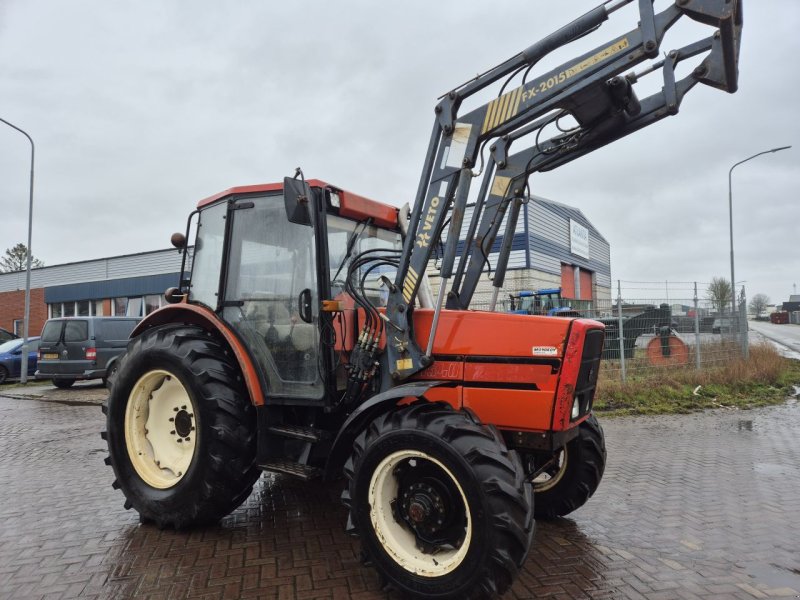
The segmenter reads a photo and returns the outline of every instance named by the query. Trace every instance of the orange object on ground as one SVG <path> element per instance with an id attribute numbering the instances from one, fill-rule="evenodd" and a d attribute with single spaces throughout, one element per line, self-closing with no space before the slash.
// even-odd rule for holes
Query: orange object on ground
<path id="1" fill-rule="evenodd" d="M 689 353 L 687 345 L 681 339 L 674 335 L 670 335 L 667 342 L 668 353 L 665 353 L 662 347 L 662 340 L 660 336 L 654 337 L 647 345 L 647 354 L 648 362 L 655 366 L 675 366 L 688 364 L 689 360 Z"/>

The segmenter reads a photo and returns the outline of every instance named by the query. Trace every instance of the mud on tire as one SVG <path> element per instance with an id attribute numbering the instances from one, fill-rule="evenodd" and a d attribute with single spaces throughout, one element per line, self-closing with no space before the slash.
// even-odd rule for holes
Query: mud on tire
<path id="1" fill-rule="evenodd" d="M 387 583 L 408 595 L 441 598 L 481 598 L 503 593 L 511 584 L 528 553 L 534 533 L 532 488 L 526 481 L 517 452 L 507 450 L 496 429 L 478 424 L 466 413 L 454 410 L 448 405 L 422 402 L 400 408 L 379 417 L 355 441 L 352 455 L 345 465 L 347 486 L 341 498 L 349 509 L 348 530 L 360 536 L 364 555 L 379 571 Z"/>
<path id="2" fill-rule="evenodd" d="M 606 460 L 606 451 L 603 431 L 595 416 L 591 414 L 588 419 L 579 425 L 578 436 L 570 441 L 563 452 L 560 464 L 550 472 L 550 477 L 544 481 L 534 481 L 535 512 L 536 518 L 553 518 L 567 515 L 585 504 L 594 493 L 599 485 L 604 472 Z"/>
<path id="3" fill-rule="evenodd" d="M 161 527 L 184 527 L 215 522 L 237 508 L 249 495 L 260 473 L 255 464 L 256 440 L 255 411 L 245 394 L 238 369 L 227 350 L 211 335 L 198 327 L 179 325 L 168 325 L 148 330 L 130 342 L 127 353 L 121 358 L 107 405 L 103 406 L 107 421 L 107 431 L 101 434 L 108 444 L 109 455 L 104 462 L 114 468 L 114 487 L 122 490 L 126 498 L 125 507 L 137 509 L 143 522 L 152 521 Z"/>

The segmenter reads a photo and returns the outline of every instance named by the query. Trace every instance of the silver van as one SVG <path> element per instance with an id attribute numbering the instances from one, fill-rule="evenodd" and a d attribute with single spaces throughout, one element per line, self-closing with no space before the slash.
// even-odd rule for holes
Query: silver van
<path id="1" fill-rule="evenodd" d="M 39 347 L 38 368 L 35 374 L 35 379 L 51 379 L 55 387 L 68 388 L 77 380 L 103 379 L 104 384 L 115 373 L 118 359 L 126 350 L 130 334 L 141 319 L 131 317 L 68 317 L 48 320 L 43 328 Z"/>

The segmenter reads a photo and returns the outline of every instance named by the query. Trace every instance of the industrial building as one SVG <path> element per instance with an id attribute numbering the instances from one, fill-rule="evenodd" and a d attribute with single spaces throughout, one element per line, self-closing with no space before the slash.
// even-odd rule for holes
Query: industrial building
<path id="1" fill-rule="evenodd" d="M 514 235 L 503 292 L 507 293 L 548 288 L 562 288 L 562 297 L 573 300 L 572 304 L 575 308 L 586 309 L 596 308 L 598 301 L 607 305 L 611 298 L 610 245 L 579 209 L 537 196 L 532 196 L 521 208 Z M 492 278 L 488 275 L 481 279 L 472 304 L 477 307 L 488 304 L 492 291 Z M 503 241 L 504 224 L 488 256 L 489 267 L 487 275 L 493 270 Z M 432 262 L 428 272 L 434 292 L 438 290 L 438 267 Z M 468 206 L 465 212 L 463 233 L 472 218 L 473 206 Z M 459 243 L 459 254 L 463 251 L 463 243 Z"/>
<path id="2" fill-rule="evenodd" d="M 164 302 L 163 293 L 166 288 L 178 285 L 181 266 L 181 255 L 175 248 L 36 268 L 31 271 L 31 301 L 29 335 L 39 335 L 47 318 L 66 316 L 96 316 L 109 315 L 142 316 L 160 307 Z M 0 326 L 20 336 L 23 331 L 25 283 L 26 271 L 0 274 Z"/>

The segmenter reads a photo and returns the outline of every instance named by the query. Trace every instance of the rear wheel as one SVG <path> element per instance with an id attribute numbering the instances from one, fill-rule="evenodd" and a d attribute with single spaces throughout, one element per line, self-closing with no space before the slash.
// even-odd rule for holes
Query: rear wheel
<path id="1" fill-rule="evenodd" d="M 72 387 L 75 382 L 75 379 L 53 378 L 52 382 L 55 387 L 62 389 L 66 389 Z"/>
<path id="2" fill-rule="evenodd" d="M 220 343 L 198 327 L 169 325 L 147 331 L 133 341 L 122 360 L 105 409 L 107 416 L 108 463 L 113 467 L 116 477 L 114 484 L 126 495 L 126 508 L 136 508 L 143 520 L 156 522 L 161 527 L 180 527 L 217 521 L 238 507 L 248 496 L 260 473 L 255 463 L 256 429 L 254 410 L 244 393 L 238 369 Z"/>
<path id="3" fill-rule="evenodd" d="M 349 529 L 361 536 L 364 553 L 389 583 L 406 594 L 442 598 L 469 598 L 489 596 L 504 592 L 510 585 L 528 553 L 534 533 L 531 486 L 525 482 L 522 466 L 516 453 L 507 450 L 496 430 L 476 423 L 465 413 L 452 410 L 448 405 L 421 403 L 399 409 L 378 418 L 355 441 L 353 454 L 344 468 L 349 484 L 342 498 L 350 510 Z"/>
<path id="4" fill-rule="evenodd" d="M 571 440 L 566 447 L 553 456 L 552 460 L 532 482 L 535 496 L 535 514 L 537 518 L 551 518 L 563 516 L 572 512 L 586 503 L 596 490 L 602 478 L 606 461 L 606 451 L 603 430 L 593 414 L 588 419 L 579 425 L 578 436 Z"/>

